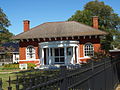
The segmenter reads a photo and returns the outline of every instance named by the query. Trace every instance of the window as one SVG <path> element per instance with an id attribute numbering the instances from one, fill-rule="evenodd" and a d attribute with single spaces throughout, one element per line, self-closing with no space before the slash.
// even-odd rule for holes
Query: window
<path id="1" fill-rule="evenodd" d="M 67 56 L 71 56 L 73 51 L 73 47 L 67 47 Z"/>
<path id="2" fill-rule="evenodd" d="M 85 43 L 84 50 L 84 55 L 87 56 L 93 56 L 94 54 L 94 49 L 92 44 L 91 43 L 87 43 L 86 45 Z"/>
<path id="3" fill-rule="evenodd" d="M 35 48 L 32 46 L 28 46 L 26 52 L 26 58 L 29 59 L 35 59 Z"/>
<path id="4" fill-rule="evenodd" d="M 55 63 L 58 64 L 59 63 L 64 64 L 64 48 L 56 48 L 54 49 L 55 55 Z"/>

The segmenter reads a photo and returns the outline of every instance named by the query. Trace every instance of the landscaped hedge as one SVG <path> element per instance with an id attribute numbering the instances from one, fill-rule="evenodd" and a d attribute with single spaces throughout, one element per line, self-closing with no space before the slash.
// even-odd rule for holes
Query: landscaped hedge
<path id="1" fill-rule="evenodd" d="M 5 70 L 15 69 L 19 69 L 19 64 L 5 64 L 2 69 Z"/>
<path id="2" fill-rule="evenodd" d="M 32 63 L 28 63 L 27 65 L 28 69 L 35 69 L 33 68 L 37 66 L 36 65 Z"/>

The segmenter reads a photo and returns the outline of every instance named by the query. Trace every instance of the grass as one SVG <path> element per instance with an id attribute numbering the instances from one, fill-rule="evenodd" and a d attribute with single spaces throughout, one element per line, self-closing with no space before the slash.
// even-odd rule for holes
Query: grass
<path id="1" fill-rule="evenodd" d="M 0 78 L 2 78 L 2 88 L 3 90 L 7 90 L 8 86 L 9 86 L 8 82 L 9 78 L 10 77 L 12 81 L 16 80 L 16 76 L 18 75 L 22 75 L 23 74 L 18 72 L 22 71 L 20 69 L 8 70 L 2 70 L 3 68 L 3 66 L 0 66 Z M 12 90 L 16 90 L 15 87 L 16 87 L 15 84 L 12 83 L 11 86 L 12 86 Z M 14 73 L 17 72 L 19 73 Z"/>
<path id="2" fill-rule="evenodd" d="M 18 76 L 22 76 L 24 74 L 28 75 L 29 74 L 34 74 L 32 75 L 38 74 L 39 75 L 52 77 L 53 75 L 58 73 L 58 71 L 47 71 L 33 70 L 23 70 L 25 71 L 17 70 L 0 70 L 0 78 L 2 78 L 3 85 L 1 86 L 3 86 L 3 90 L 7 90 L 7 89 L 9 85 L 8 86 L 9 75 L 11 78 L 12 82 L 11 87 L 12 85 L 12 90 L 16 90 L 15 82 L 17 74 Z M 21 85 L 20 88 L 22 87 Z M 53 72 L 54 72 L 54 73 L 53 74 Z"/>
<path id="3" fill-rule="evenodd" d="M 3 85 L 1 86 L 3 86 L 3 90 L 7 90 L 8 85 L 9 75 L 12 79 L 13 80 L 17 79 L 16 78 L 16 74 L 14 73 L 7 73 L 5 72 L 3 73 L 4 72 L 0 73 L 0 78 L 2 78 Z M 12 84 L 13 90 L 15 90 L 15 85 Z"/>

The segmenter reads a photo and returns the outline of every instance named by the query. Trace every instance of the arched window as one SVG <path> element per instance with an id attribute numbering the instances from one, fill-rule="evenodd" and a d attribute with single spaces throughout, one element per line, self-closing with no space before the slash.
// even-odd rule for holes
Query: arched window
<path id="1" fill-rule="evenodd" d="M 35 48 L 31 45 L 27 47 L 26 52 L 26 58 L 29 59 L 35 59 Z"/>
<path id="2" fill-rule="evenodd" d="M 84 55 L 87 56 L 93 56 L 94 54 L 94 48 L 92 44 L 90 43 L 86 43 L 84 46 Z"/>

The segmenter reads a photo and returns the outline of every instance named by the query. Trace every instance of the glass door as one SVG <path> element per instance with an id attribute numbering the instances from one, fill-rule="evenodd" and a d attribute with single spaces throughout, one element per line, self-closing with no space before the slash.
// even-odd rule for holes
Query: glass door
<path id="1" fill-rule="evenodd" d="M 54 57 L 55 60 L 54 61 L 55 64 L 64 64 L 65 63 L 64 56 L 64 48 L 54 48 L 55 59 Z"/>
<path id="2" fill-rule="evenodd" d="M 73 54 L 73 47 L 67 47 L 67 56 L 68 64 L 72 64 Z"/>

